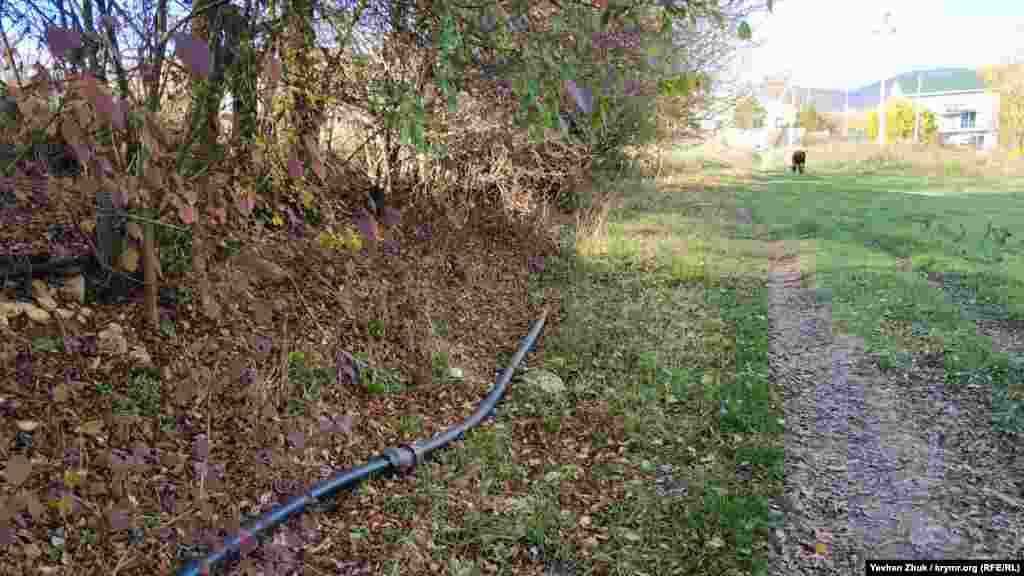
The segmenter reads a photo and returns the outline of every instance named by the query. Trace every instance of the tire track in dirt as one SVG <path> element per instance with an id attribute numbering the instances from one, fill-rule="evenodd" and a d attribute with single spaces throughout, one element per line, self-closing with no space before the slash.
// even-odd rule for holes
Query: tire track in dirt
<path id="1" fill-rule="evenodd" d="M 784 498 L 777 506 L 785 513 L 785 524 L 773 534 L 772 574 L 863 574 L 865 559 L 892 558 L 934 559 L 1010 557 L 1022 551 L 1024 512 L 1006 491 L 1013 490 L 1012 478 L 995 466 L 970 467 L 978 452 L 995 455 L 997 448 L 988 424 L 984 389 L 953 396 L 945 387 L 942 368 L 920 366 L 898 377 L 881 373 L 861 338 L 833 331 L 829 306 L 816 301 L 814 290 L 804 287 L 813 272 L 813 255 L 799 255 L 796 244 L 777 242 L 768 245 L 772 258 L 768 281 L 772 371 L 783 399 L 786 425 Z"/>

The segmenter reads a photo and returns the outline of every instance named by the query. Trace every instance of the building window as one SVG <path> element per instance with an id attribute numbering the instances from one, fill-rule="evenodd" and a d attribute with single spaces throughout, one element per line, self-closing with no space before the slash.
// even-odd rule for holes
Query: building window
<path id="1" fill-rule="evenodd" d="M 960 113 L 960 129 L 972 129 L 975 127 L 976 117 L 976 111 L 965 111 Z"/>

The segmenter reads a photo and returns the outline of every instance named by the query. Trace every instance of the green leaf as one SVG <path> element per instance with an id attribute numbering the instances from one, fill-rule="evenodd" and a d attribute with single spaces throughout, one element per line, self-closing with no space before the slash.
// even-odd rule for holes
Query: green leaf
<path id="1" fill-rule="evenodd" d="M 661 25 L 660 32 L 664 34 L 667 33 L 671 33 L 673 28 L 673 20 L 670 14 L 666 11 L 661 13 Z"/>
<path id="2" fill-rule="evenodd" d="M 575 72 L 574 67 L 567 63 L 563 62 L 560 68 L 560 80 L 564 81 L 572 79 L 576 76 Z"/>
<path id="3" fill-rule="evenodd" d="M 745 20 L 739 24 L 738 31 L 738 35 L 741 40 L 750 40 L 752 36 L 752 31 L 750 26 Z"/>

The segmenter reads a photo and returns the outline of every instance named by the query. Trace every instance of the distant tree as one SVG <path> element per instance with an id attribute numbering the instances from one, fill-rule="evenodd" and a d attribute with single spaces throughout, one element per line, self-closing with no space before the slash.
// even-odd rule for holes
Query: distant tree
<path id="1" fill-rule="evenodd" d="M 988 87 L 999 94 L 999 127 L 1001 133 L 1009 135 L 1009 144 L 1018 149 L 1024 148 L 1024 55 L 1014 62 L 983 67 L 978 71 Z"/>
<path id="2" fill-rule="evenodd" d="M 798 113 L 798 126 L 802 127 L 811 132 L 816 132 L 823 129 L 824 120 L 818 112 L 814 104 L 810 104 L 802 107 Z"/>
<path id="3" fill-rule="evenodd" d="M 746 96 L 737 101 L 735 109 L 734 121 L 737 128 L 744 129 L 758 128 L 763 127 L 766 114 L 766 111 L 754 96 Z"/>
<path id="4" fill-rule="evenodd" d="M 915 118 L 915 108 L 909 100 L 902 98 L 895 98 L 886 103 L 886 141 L 904 140 L 913 138 Z M 937 133 L 937 120 L 934 113 L 922 108 L 918 110 L 920 115 L 919 138 L 922 142 L 932 141 Z M 867 116 L 867 137 L 873 140 L 878 136 L 878 118 L 877 111 L 872 110 Z"/>

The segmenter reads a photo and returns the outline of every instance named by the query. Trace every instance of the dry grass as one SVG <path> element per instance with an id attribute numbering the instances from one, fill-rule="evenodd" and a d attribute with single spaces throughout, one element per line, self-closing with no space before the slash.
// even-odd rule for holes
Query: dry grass
<path id="1" fill-rule="evenodd" d="M 995 150 L 987 152 L 980 152 L 973 149 L 942 147 L 935 145 L 891 144 L 883 147 L 872 143 L 831 143 L 807 147 L 808 158 L 811 163 L 833 169 L 859 171 L 887 168 L 898 168 L 911 175 L 932 176 L 958 176 L 1000 178 L 1024 175 L 1024 161 L 1012 157 L 1004 151 Z"/>
<path id="2" fill-rule="evenodd" d="M 591 255 L 601 253 L 605 250 L 608 238 L 607 231 L 608 216 L 611 210 L 617 205 L 620 195 L 616 190 L 606 186 L 602 186 L 591 180 L 581 184 L 577 192 L 584 201 L 583 205 L 576 213 L 576 243 L 577 253 L 581 255 Z"/>

